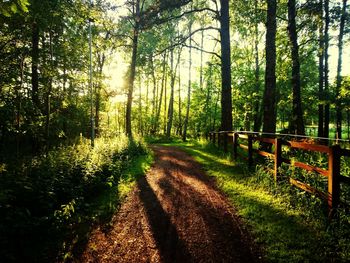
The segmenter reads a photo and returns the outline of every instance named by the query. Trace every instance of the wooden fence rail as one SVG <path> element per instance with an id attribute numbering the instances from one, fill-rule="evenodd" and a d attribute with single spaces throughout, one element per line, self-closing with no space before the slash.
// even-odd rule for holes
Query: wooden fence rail
<path id="1" fill-rule="evenodd" d="M 254 161 L 253 156 L 254 153 L 273 160 L 274 164 L 273 174 L 276 182 L 281 178 L 280 169 L 283 162 L 292 166 L 300 168 L 310 172 L 314 172 L 322 176 L 327 177 L 328 190 L 325 192 L 321 191 L 310 185 L 295 179 L 289 177 L 289 182 L 294 186 L 313 194 L 317 195 L 328 202 L 329 211 L 331 216 L 340 203 L 340 183 L 350 184 L 350 177 L 341 175 L 340 162 L 342 156 L 350 157 L 350 150 L 342 149 L 339 145 L 329 146 L 307 142 L 297 141 L 289 141 L 279 138 L 275 138 L 260 136 L 255 133 L 227 131 L 222 131 L 218 132 L 210 132 L 209 137 L 211 142 L 219 147 L 222 147 L 226 152 L 231 151 L 235 160 L 239 156 L 238 147 L 248 152 L 248 158 L 241 156 L 246 159 L 251 167 Z M 293 161 L 282 156 L 282 146 L 286 146 L 292 149 L 297 149 L 305 151 L 320 152 L 328 155 L 328 170 L 301 162 Z M 255 149 L 253 143 L 257 141 L 265 145 L 264 149 Z M 247 142 L 245 145 L 241 142 Z M 267 149 L 273 149 L 273 151 Z"/>

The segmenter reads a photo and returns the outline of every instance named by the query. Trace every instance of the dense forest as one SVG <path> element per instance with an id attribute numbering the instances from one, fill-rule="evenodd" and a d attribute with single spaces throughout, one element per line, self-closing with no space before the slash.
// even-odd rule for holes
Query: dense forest
<path id="1" fill-rule="evenodd" d="M 348 0 L 248 0 L 244 1 L 214 0 L 39 0 L 9 0 L 0 2 L 0 210 L 5 216 L 0 219 L 0 245 L 7 250 L 1 253 L 6 260 L 15 261 L 18 238 L 10 239 L 14 234 L 21 237 L 20 254 L 27 255 L 33 253 L 30 261 L 50 261 L 58 255 L 47 251 L 69 251 L 75 242 L 73 237 L 98 217 L 109 217 L 96 209 L 86 208 L 98 206 L 90 197 L 113 187 L 120 187 L 120 182 L 128 181 L 130 167 L 149 153 L 142 138 L 156 137 L 189 139 L 208 138 L 210 131 L 248 131 L 313 136 L 347 143 L 350 138 L 350 27 L 349 4 Z M 32 248 L 34 252 L 27 252 L 28 244 L 34 240 L 39 243 L 47 243 L 42 256 L 37 256 L 42 247 Z M 74 210 L 84 214 L 79 220 L 82 225 L 73 231 Z M 73 235 L 69 243 L 59 239 L 61 229 Z"/>
<path id="2" fill-rule="evenodd" d="M 211 1 L 99 1 L 90 4 L 82 1 L 28 1 L 5 1 L 1 7 L 1 145 L 15 145 L 22 150 L 27 146 L 34 152 L 61 143 L 78 136 L 91 137 L 91 124 L 96 136 L 125 133 L 154 134 L 176 135 L 184 137 L 205 135 L 212 130 L 238 130 L 292 133 L 334 138 L 348 138 L 350 117 L 348 103 L 348 69 L 344 63 L 348 61 L 348 54 L 344 53 L 348 44 L 349 21 L 347 11 L 347 1 L 240 1 L 231 3 Z M 89 33 L 91 31 L 91 80 L 90 75 Z"/>

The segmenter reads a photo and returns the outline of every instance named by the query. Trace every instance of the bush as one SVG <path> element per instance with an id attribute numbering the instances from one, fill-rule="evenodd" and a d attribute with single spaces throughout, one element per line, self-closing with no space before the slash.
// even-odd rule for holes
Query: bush
<path id="1" fill-rule="evenodd" d="M 27 261 L 54 261 L 59 250 L 65 245 L 63 233 L 71 231 L 75 224 L 85 220 L 96 220 L 96 213 L 91 213 L 91 206 L 95 200 L 105 192 L 117 186 L 122 173 L 136 156 L 148 153 L 145 145 L 139 141 L 130 141 L 125 136 L 112 139 L 100 138 L 95 141 L 95 147 L 92 149 L 88 140 L 81 138 L 79 142 L 73 145 L 54 149 L 48 153 L 17 164 L 0 164 L 0 253 L 3 261 L 17 261 L 21 259 Z"/>

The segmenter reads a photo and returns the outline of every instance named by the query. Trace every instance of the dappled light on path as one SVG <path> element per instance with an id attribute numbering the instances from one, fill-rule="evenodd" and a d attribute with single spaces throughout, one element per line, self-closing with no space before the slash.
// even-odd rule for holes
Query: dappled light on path
<path id="1" fill-rule="evenodd" d="M 82 262 L 258 262 L 260 258 L 250 236 L 226 198 L 217 189 L 214 182 L 203 171 L 199 165 L 187 154 L 173 147 L 154 146 L 156 161 L 152 168 L 147 175 L 139 180 L 135 188 L 112 221 L 109 230 L 105 231 L 98 229 L 93 233 L 81 258 Z"/>

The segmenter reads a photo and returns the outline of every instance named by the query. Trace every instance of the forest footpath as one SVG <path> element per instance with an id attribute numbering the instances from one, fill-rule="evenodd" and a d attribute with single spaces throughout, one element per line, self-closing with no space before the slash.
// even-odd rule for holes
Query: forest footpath
<path id="1" fill-rule="evenodd" d="M 145 177 L 139 179 L 136 186 L 118 212 L 114 216 L 109 228 L 100 228 L 95 230 L 90 237 L 85 250 L 80 258 L 80 262 L 258 262 L 262 260 L 258 249 L 250 235 L 226 197 L 218 191 L 213 180 L 207 176 L 198 163 L 186 153 L 175 147 L 153 146 L 152 148 L 155 154 L 155 163 Z"/>

